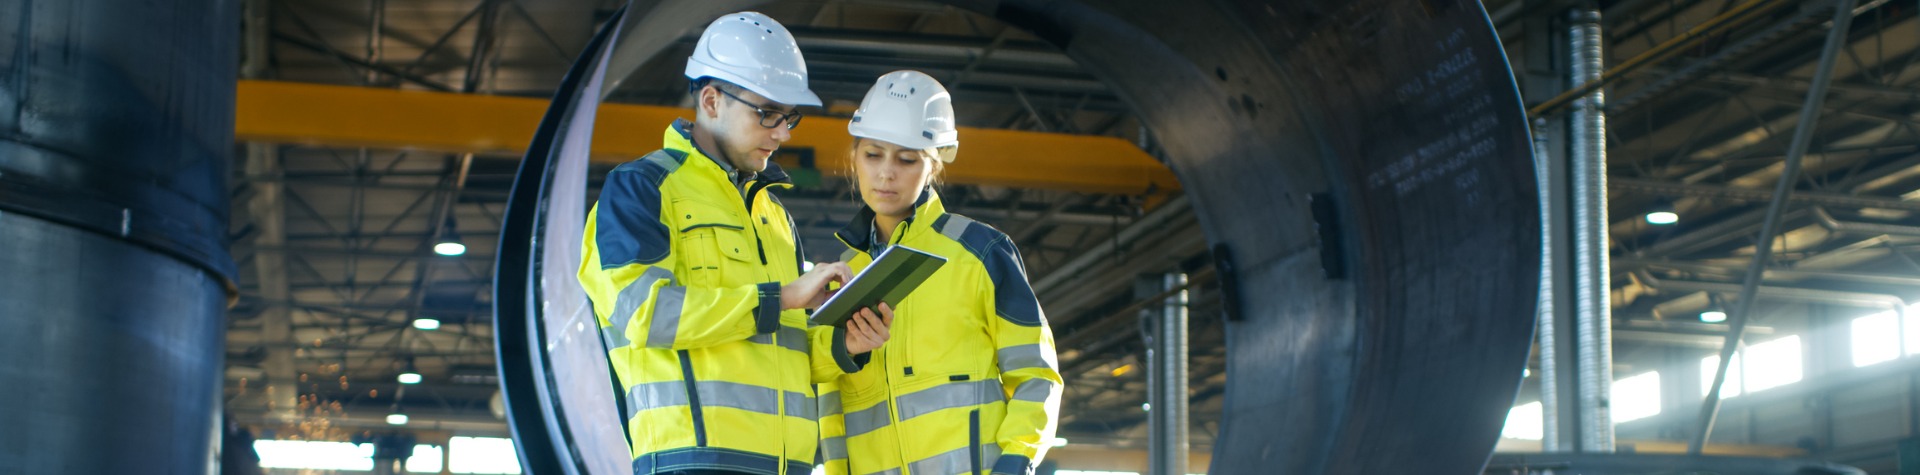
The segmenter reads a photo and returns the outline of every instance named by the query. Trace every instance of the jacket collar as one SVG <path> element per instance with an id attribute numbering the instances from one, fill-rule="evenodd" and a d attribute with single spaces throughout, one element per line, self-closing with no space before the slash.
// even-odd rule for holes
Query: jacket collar
<path id="1" fill-rule="evenodd" d="M 846 227 L 835 233 L 836 237 L 850 247 L 864 253 L 871 253 L 875 248 L 877 233 L 875 229 L 877 214 L 868 206 L 863 205 L 850 221 Z M 902 231 L 915 227 L 916 223 L 933 223 L 946 213 L 944 205 L 932 188 L 928 186 L 914 204 L 913 214 L 903 221 Z M 895 236 L 897 242 L 901 236 Z"/>
<path id="2" fill-rule="evenodd" d="M 744 192 L 750 183 L 756 180 L 767 184 L 791 184 L 790 176 L 777 164 L 769 160 L 765 169 L 757 173 L 736 170 L 733 166 L 707 153 L 692 138 L 692 123 L 684 119 L 677 119 L 667 129 L 663 136 L 663 148 L 682 152 L 700 158 L 687 161 L 694 164 L 704 163 L 713 166 L 694 165 L 699 169 L 715 172 Z"/>

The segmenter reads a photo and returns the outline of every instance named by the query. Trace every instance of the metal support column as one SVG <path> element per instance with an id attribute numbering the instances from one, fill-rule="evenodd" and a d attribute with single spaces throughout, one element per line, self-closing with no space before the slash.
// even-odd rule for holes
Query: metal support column
<path id="1" fill-rule="evenodd" d="M 1188 291 L 1180 290 L 1166 297 L 1158 312 L 1148 311 L 1154 314 L 1150 326 L 1151 333 L 1148 362 L 1149 378 L 1149 475 L 1182 475 L 1186 473 L 1190 448 L 1188 406 Z M 1157 294 L 1186 288 L 1187 274 L 1175 272 L 1158 276 Z"/>
<path id="2" fill-rule="evenodd" d="M 1543 413 L 1543 450 L 1550 452 L 1571 451 L 1575 449 L 1570 431 L 1577 427 L 1572 379 L 1562 376 L 1573 373 L 1573 338 L 1561 338 L 1561 329 L 1572 327 L 1570 287 L 1572 283 L 1570 210 L 1566 125 L 1564 121 L 1535 118 L 1532 124 L 1537 182 L 1540 195 L 1542 268 L 1537 313 L 1540 399 Z M 1552 99 L 1565 88 L 1567 69 L 1564 50 L 1566 30 L 1555 27 L 1555 18 L 1536 15 L 1525 20 L 1521 72 L 1523 94 L 1530 103 Z"/>
<path id="3" fill-rule="evenodd" d="M 1597 90 L 1575 101 L 1570 114 L 1571 165 L 1573 216 L 1573 285 L 1575 356 L 1578 367 L 1572 377 L 1577 378 L 1578 451 L 1605 453 L 1614 451 L 1614 435 L 1609 406 L 1611 380 L 1610 285 L 1606 175 L 1605 91 Z M 1584 2 L 1571 12 L 1569 38 L 1569 63 L 1573 87 L 1600 80 L 1604 67 L 1600 12 L 1593 2 Z"/>
<path id="4" fill-rule="evenodd" d="M 1689 444 L 1689 453 L 1699 455 L 1710 436 L 1721 401 L 1720 393 L 1725 382 L 1731 360 L 1740 344 L 1763 272 L 1773 251 L 1772 243 L 1780 225 L 1779 221 L 1800 169 L 1801 163 L 1819 119 L 1838 55 L 1845 44 L 1853 13 L 1854 0 L 1841 0 L 1836 3 L 1831 27 L 1795 132 L 1757 240 L 1755 255 L 1748 268 L 1734 306 L 1728 316 L 1729 332 L 1719 354 L 1719 362 L 1711 385 L 1700 410 L 1697 429 Z"/>
<path id="5" fill-rule="evenodd" d="M 1541 399 L 1543 410 L 1543 449 L 1550 452 L 1612 452 L 1613 444 L 1612 424 L 1607 405 L 1611 381 L 1611 354 L 1604 95 L 1597 91 L 1575 101 L 1566 115 L 1534 118 L 1533 127 L 1542 216 L 1542 266 L 1538 317 Z M 1582 3 L 1557 26 L 1554 18 L 1540 18 L 1527 23 L 1524 57 L 1525 96 L 1532 102 L 1548 100 L 1564 91 L 1598 79 L 1604 67 L 1599 12 L 1591 3 Z"/>
<path id="6" fill-rule="evenodd" d="M 264 143 L 247 143 L 246 148 L 245 176 L 253 192 L 245 205 L 256 232 L 253 245 L 257 249 L 284 247 L 286 243 L 285 226 L 284 180 L 277 145 Z M 262 342 L 267 349 L 263 363 L 266 403 L 270 419 L 290 420 L 296 417 L 298 389 L 296 384 L 298 376 L 293 356 L 291 309 L 284 306 L 269 306 L 261 314 Z M 269 62 L 271 26 L 268 0 L 246 0 L 243 13 L 244 53 L 241 74 L 250 79 L 266 78 Z M 285 301 L 290 299 L 286 254 L 279 252 L 257 252 L 254 260 L 260 299 L 271 301 Z"/>

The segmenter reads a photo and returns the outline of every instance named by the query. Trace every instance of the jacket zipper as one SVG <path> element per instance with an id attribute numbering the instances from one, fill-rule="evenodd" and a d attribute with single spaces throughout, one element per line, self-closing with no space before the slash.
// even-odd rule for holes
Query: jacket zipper
<path id="1" fill-rule="evenodd" d="M 971 474 L 978 475 L 983 475 L 981 468 L 982 458 L 980 409 L 976 407 L 969 414 L 969 447 Z"/>
<path id="2" fill-rule="evenodd" d="M 895 429 L 893 441 L 899 457 L 902 473 L 913 475 L 909 463 L 912 459 L 908 457 L 904 442 L 897 426 L 900 424 L 897 401 L 896 385 L 892 381 L 894 371 L 899 371 L 903 378 L 913 376 L 911 345 L 895 345 L 887 348 L 897 351 L 888 351 L 888 358 L 891 364 L 885 373 L 890 415 L 893 419 L 891 424 Z M 896 316 L 895 324 L 898 330 L 894 340 L 910 341 L 910 332 L 911 326 L 907 320 L 898 319 L 897 315 L 901 314 L 901 308 L 892 308 Z M 911 226 L 904 220 L 894 228 L 891 237 L 887 242 L 888 248 L 904 241 L 906 229 Z M 872 256 L 870 253 L 870 265 Z"/>
<path id="3" fill-rule="evenodd" d="M 899 319 L 898 315 L 905 313 L 902 308 L 908 303 L 904 300 L 900 301 L 902 307 L 892 309 L 896 315 L 896 324 L 900 326 L 900 333 L 903 339 L 911 335 L 911 321 L 904 319 Z M 905 242 L 905 238 L 911 227 L 911 223 L 903 220 L 894 230 L 890 246 Z M 905 348 L 903 357 L 906 365 L 903 371 L 905 376 L 913 376 L 913 371 L 911 364 L 915 361 L 913 357 L 913 345 L 899 345 Z"/>
<path id="4" fill-rule="evenodd" d="M 786 419 L 784 382 L 786 374 L 784 365 L 776 364 L 782 355 L 775 350 L 775 365 L 777 377 L 775 391 L 775 401 L 777 417 L 779 421 L 781 446 L 780 453 L 776 460 L 777 466 L 776 473 L 783 475 L 792 475 L 787 473 L 788 450 L 785 429 L 788 423 Z M 756 250 L 762 266 L 763 278 L 777 282 L 777 278 L 767 272 L 768 263 L 759 225 L 755 224 L 754 201 L 760 191 L 766 187 L 765 183 L 756 180 L 748 184 L 748 190 L 744 196 L 748 219 L 747 225 L 754 233 Z M 770 337 L 777 349 L 780 344 L 780 333 L 777 327 L 775 332 Z"/>

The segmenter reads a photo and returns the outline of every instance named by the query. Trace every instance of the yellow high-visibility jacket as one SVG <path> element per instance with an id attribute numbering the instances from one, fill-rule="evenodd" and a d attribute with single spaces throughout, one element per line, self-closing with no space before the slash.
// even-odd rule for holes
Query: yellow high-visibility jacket
<path id="1" fill-rule="evenodd" d="M 891 242 L 875 243 L 873 212 L 864 208 L 838 236 L 850 249 L 842 258 L 857 272 L 888 245 L 904 245 L 949 259 L 895 309 L 890 341 L 872 353 L 872 364 L 820 386 L 822 445 L 828 474 L 950 475 L 963 472 L 1030 475 L 1043 456 L 1054 433 L 1063 388 L 1052 333 L 1026 277 L 1023 261 L 1011 240 L 999 230 L 959 215 L 947 213 L 937 195 L 928 189 L 916 205 L 914 215 L 891 232 Z"/>
<path id="2" fill-rule="evenodd" d="M 635 474 L 712 469 L 776 475 L 800 475 L 811 471 L 818 442 L 817 403 L 812 385 L 860 369 L 860 362 L 846 352 L 844 331 L 828 327 L 808 329 L 804 310 L 780 311 L 779 287 L 798 278 L 801 260 L 790 215 L 770 191 L 790 187 L 786 174 L 773 164 L 752 178 L 735 174 L 692 145 L 689 124 L 682 120 L 665 130 L 664 149 L 617 167 L 609 173 L 585 227 L 583 259 L 578 276 L 593 304 L 611 365 L 624 394 L 626 424 Z"/>

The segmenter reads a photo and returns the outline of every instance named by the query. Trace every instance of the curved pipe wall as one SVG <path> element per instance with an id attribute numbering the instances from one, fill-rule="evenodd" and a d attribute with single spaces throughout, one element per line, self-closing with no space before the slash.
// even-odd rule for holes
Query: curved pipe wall
<path id="1" fill-rule="evenodd" d="M 1536 186 L 1524 114 L 1505 58 L 1485 13 L 1476 2 L 1390 0 L 1262 2 L 1068 1 L 1010 0 L 950 2 L 1028 30 L 1058 47 L 1111 87 L 1147 125 L 1185 189 L 1239 296 L 1229 326 L 1227 413 L 1210 473 L 1476 473 L 1485 464 L 1518 385 L 1530 344 L 1540 261 Z M 608 385 L 588 360 L 596 343 L 591 325 L 572 331 L 578 313 L 542 314 L 544 308 L 573 308 L 579 299 L 562 291 L 576 261 L 553 259 L 553 280 L 540 271 L 541 256 L 560 256 L 578 241 L 581 215 L 541 209 L 580 209 L 584 176 L 556 174 L 584 163 L 560 136 L 623 78 L 676 39 L 720 14 L 752 7 L 759 2 L 667 0 L 609 23 L 632 34 L 612 35 L 608 50 L 590 49 L 542 126 L 547 145 L 531 151 L 512 200 L 522 226 L 504 231 L 520 249 L 502 249 L 499 318 L 502 358 L 533 362 L 521 373 L 503 375 L 509 400 L 528 401 L 513 425 L 537 473 L 607 473 L 587 467 L 605 451 L 578 449 L 617 418 L 609 390 L 597 398 L 570 388 Z"/>
<path id="2" fill-rule="evenodd" d="M 231 153 L 239 4 L 229 0 L 0 0 L 0 282 L 0 408 L 0 466 L 23 473 L 209 473 L 218 439 L 224 341 L 224 313 L 235 268 L 226 250 L 227 204 L 226 172 Z"/>

